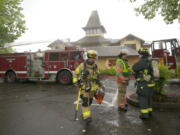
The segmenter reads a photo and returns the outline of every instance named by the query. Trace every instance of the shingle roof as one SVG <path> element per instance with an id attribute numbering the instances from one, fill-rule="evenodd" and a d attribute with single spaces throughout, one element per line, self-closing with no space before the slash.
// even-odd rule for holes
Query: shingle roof
<path id="1" fill-rule="evenodd" d="M 91 15 L 87 23 L 86 27 L 96 27 L 101 26 L 101 24 L 98 13 L 95 9 L 95 11 L 92 11 Z"/>
<path id="2" fill-rule="evenodd" d="M 79 39 L 81 40 L 76 41 L 75 45 L 76 44 L 82 46 L 91 46 L 96 45 L 96 46 L 100 44 L 105 43 L 110 44 L 110 40 L 107 39 L 102 36 L 84 36 L 86 37 Z"/>
<path id="3" fill-rule="evenodd" d="M 127 51 L 127 55 L 130 56 L 137 56 L 139 55 L 137 51 L 134 49 L 124 46 L 106 46 L 104 47 L 87 47 L 87 50 L 96 50 L 98 52 L 98 56 L 101 57 L 111 57 L 118 56 L 121 50 L 125 49 Z"/>
<path id="4" fill-rule="evenodd" d="M 92 11 L 91 15 L 88 21 L 86 26 L 83 28 L 84 30 L 89 29 L 97 28 L 101 28 L 102 32 L 105 33 L 106 33 L 106 31 L 103 25 L 101 25 L 100 19 L 97 11 L 95 10 L 96 11 Z"/>

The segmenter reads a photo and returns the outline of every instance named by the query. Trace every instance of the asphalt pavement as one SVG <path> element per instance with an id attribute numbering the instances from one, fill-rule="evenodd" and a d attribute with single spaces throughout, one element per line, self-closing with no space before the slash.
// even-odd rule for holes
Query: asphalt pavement
<path id="1" fill-rule="evenodd" d="M 117 85 L 113 79 L 104 79 L 103 82 L 106 87 L 106 95 L 102 104 L 98 105 L 94 100 L 92 107 L 92 114 L 93 120 L 87 129 L 87 133 L 82 133 L 83 126 L 82 125 L 82 121 L 80 117 L 80 110 L 79 113 L 79 121 L 73 121 L 74 117 L 75 109 L 75 104 L 77 92 L 71 85 L 67 86 L 63 86 L 52 82 L 40 82 L 18 83 L 14 84 L 0 83 L 0 135 L 79 135 L 83 134 L 90 135 L 146 135 L 179 135 L 180 133 L 180 110 L 155 110 L 154 116 L 149 120 L 143 121 L 138 117 L 139 115 L 138 108 L 131 106 L 129 106 L 127 113 L 118 113 L 116 105 Z"/>

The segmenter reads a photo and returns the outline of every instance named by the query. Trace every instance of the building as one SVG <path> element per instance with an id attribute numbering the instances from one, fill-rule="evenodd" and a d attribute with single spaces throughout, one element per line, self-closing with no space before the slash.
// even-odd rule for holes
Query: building
<path id="1" fill-rule="evenodd" d="M 104 26 L 102 25 L 97 11 L 95 10 L 96 11 L 92 11 L 92 12 L 85 27 L 81 28 L 85 31 L 85 36 L 82 38 L 74 42 L 71 42 L 71 45 L 80 47 L 85 48 L 88 50 L 95 50 L 97 51 L 99 55 L 98 64 L 101 69 L 107 68 L 114 65 L 118 55 L 122 49 L 123 49 L 127 50 L 128 56 L 128 60 L 130 65 L 131 65 L 136 62 L 139 58 L 138 52 L 139 48 L 146 47 L 150 47 L 144 40 L 132 34 L 128 34 L 128 35 L 122 38 L 118 39 L 113 39 L 105 38 L 104 35 L 106 32 L 106 30 Z M 68 45 L 64 42 L 58 43 L 58 45 L 55 41 L 55 43 L 52 43 L 52 45 L 48 46 L 55 49 L 59 47 L 56 46 L 66 46 Z"/>
<path id="2" fill-rule="evenodd" d="M 120 45 L 122 46 L 115 46 L 111 47 L 113 46 L 96 47 L 89 47 L 86 49 L 91 50 L 96 50 L 98 53 L 98 58 L 97 63 L 99 68 L 101 69 L 110 68 L 112 66 L 114 66 L 116 61 L 117 57 L 119 54 L 121 50 L 126 50 L 126 51 L 128 55 L 128 57 L 127 57 L 129 65 L 131 66 L 138 60 L 138 56 L 139 56 L 137 51 L 131 48 L 127 47 Z"/>
<path id="3" fill-rule="evenodd" d="M 123 49 L 127 50 L 128 56 L 128 60 L 130 65 L 131 65 L 138 60 L 138 56 L 137 49 L 139 49 L 145 41 L 131 34 L 121 39 L 108 39 L 104 37 L 104 35 L 106 32 L 106 30 L 104 26 L 102 25 L 97 11 L 92 11 L 92 12 L 87 23 L 87 24 L 83 29 L 85 32 L 85 37 L 82 38 L 78 40 L 74 43 L 75 46 L 79 46 L 85 48 L 87 48 L 87 50 L 96 50 L 98 53 L 99 57 L 97 62 L 100 68 L 101 69 L 108 68 L 114 65 L 118 55 L 122 49 Z M 123 47 L 121 46 L 124 45 Z"/>
<path id="4" fill-rule="evenodd" d="M 52 49 L 52 50 L 59 49 L 63 49 L 67 46 L 72 46 L 72 44 L 69 39 L 65 40 L 67 41 L 58 39 L 48 45 L 48 47 Z"/>

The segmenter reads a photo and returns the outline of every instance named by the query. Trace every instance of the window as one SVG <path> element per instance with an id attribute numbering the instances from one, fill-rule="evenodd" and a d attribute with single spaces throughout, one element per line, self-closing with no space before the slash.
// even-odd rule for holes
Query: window
<path id="1" fill-rule="evenodd" d="M 80 52 L 71 52 L 71 60 L 78 60 L 82 59 L 81 56 Z"/>
<path id="2" fill-rule="evenodd" d="M 60 61 L 64 61 L 68 59 L 68 53 L 61 53 L 60 57 Z"/>
<path id="3" fill-rule="evenodd" d="M 58 53 L 50 53 L 49 61 L 58 61 Z"/>

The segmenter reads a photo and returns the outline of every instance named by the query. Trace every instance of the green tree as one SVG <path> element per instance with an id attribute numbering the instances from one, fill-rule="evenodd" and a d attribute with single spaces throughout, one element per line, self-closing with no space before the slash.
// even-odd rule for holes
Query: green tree
<path id="1" fill-rule="evenodd" d="M 21 13 L 22 9 L 20 6 L 22 1 L 23 0 L 0 0 L 0 42 L 1 52 L 7 52 L 12 50 L 13 49 L 7 49 L 2 50 L 2 47 L 4 47 L 6 43 L 10 43 L 12 42 L 22 35 L 22 33 L 24 33 L 26 29 L 25 26 L 25 22 L 23 14 Z"/>
<path id="2" fill-rule="evenodd" d="M 160 14 L 163 18 L 163 19 L 167 24 L 171 24 L 176 20 L 178 20 L 179 24 L 180 22 L 180 0 L 144 0 L 144 4 L 143 4 L 137 8 L 135 8 L 135 10 L 138 14 L 138 15 L 142 14 L 145 18 L 146 19 L 152 19 L 158 14 Z M 137 0 L 130 0 L 130 2 L 135 2 L 139 0 Z"/>
<path id="3" fill-rule="evenodd" d="M 1 48 L 0 50 L 0 54 L 5 53 L 16 52 L 10 47 L 6 48 Z"/>

